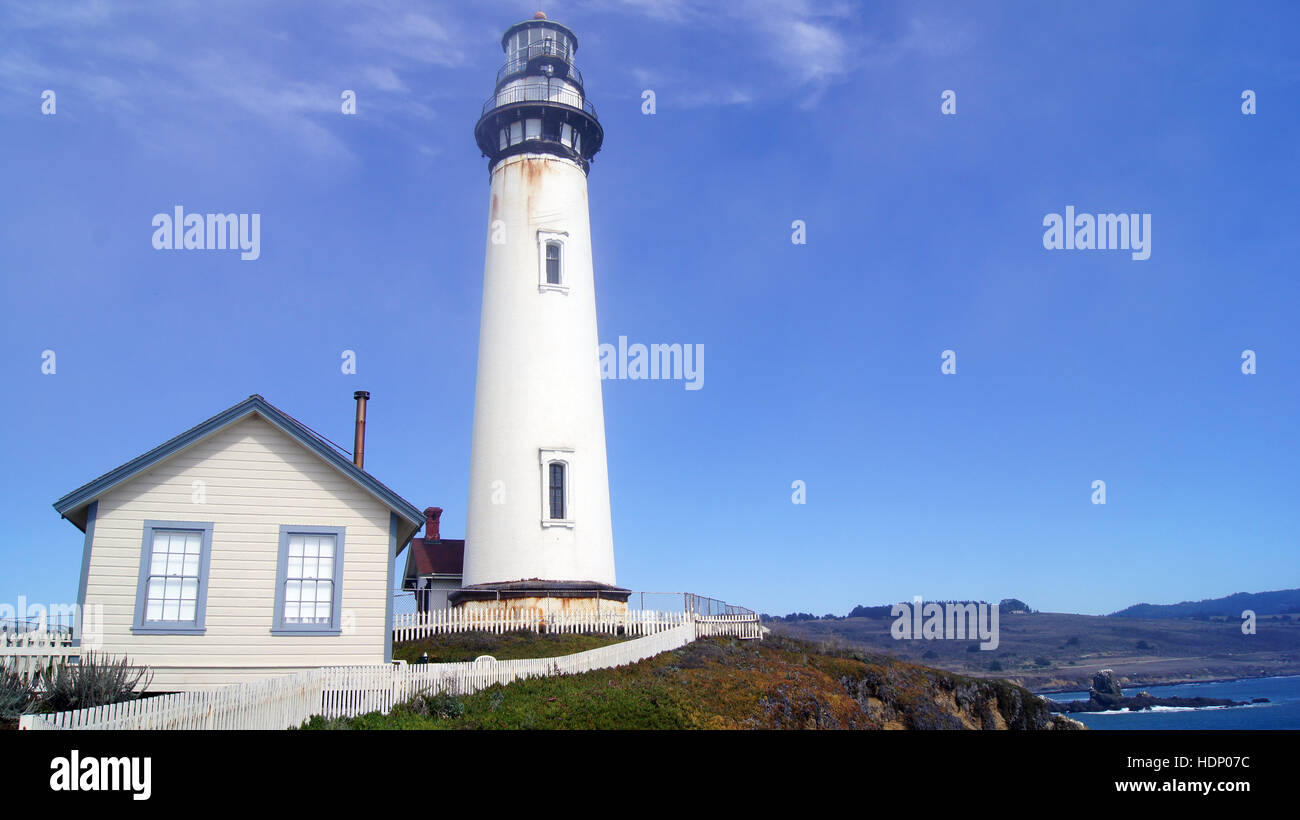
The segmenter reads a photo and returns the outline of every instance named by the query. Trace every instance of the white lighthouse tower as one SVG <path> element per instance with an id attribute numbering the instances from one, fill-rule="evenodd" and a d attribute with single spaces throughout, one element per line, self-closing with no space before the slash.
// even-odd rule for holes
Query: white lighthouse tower
<path id="1" fill-rule="evenodd" d="M 615 586 L 615 575 L 587 192 L 589 162 L 601 146 L 604 135 L 573 59 L 579 43 L 572 30 L 539 14 L 507 29 L 501 41 L 507 57 L 474 131 L 478 146 L 489 161 L 490 195 L 462 588 L 448 597 L 456 607 L 500 606 L 593 611 L 625 608 L 628 591 Z"/>

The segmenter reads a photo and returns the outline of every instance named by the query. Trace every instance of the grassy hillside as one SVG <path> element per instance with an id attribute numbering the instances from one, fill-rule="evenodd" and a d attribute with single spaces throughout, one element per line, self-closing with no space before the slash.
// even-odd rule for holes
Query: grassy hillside
<path id="1" fill-rule="evenodd" d="M 976 641 L 936 640 L 894 640 L 890 634 L 891 618 L 849 618 L 770 623 L 775 633 L 847 649 L 888 654 L 902 659 L 979 677 L 1004 677 L 1035 690 L 1087 688 L 1093 674 L 1103 668 L 1113 668 L 1125 685 L 1146 685 L 1175 681 L 1223 679 L 1300 673 L 1300 618 L 1289 616 L 1259 617 L 1255 635 L 1243 635 L 1238 618 L 1210 620 L 1156 620 L 1050 613 L 1001 616 L 997 650 L 979 651 Z"/>
<path id="2" fill-rule="evenodd" d="M 635 664 L 578 675 L 533 679 L 490 688 L 468 696 L 418 698 L 384 715 L 374 713 L 344 720 L 311 719 L 304 729 L 755 729 L 831 728 L 854 729 L 1008 729 L 1081 728 L 1078 724 L 1050 714 L 1040 698 L 1008 682 L 973 679 L 876 656 L 823 650 L 801 641 L 779 638 L 758 642 L 713 637 Z"/>

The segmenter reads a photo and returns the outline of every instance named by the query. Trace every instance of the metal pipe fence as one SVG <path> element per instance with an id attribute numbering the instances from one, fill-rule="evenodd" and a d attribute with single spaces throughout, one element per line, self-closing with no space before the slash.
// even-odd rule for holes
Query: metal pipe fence
<path id="1" fill-rule="evenodd" d="M 581 110 L 596 118 L 595 108 L 582 94 L 569 88 L 567 82 L 561 79 L 548 79 L 546 80 L 530 80 L 505 86 L 488 98 L 483 105 L 482 112 L 484 116 L 493 109 L 521 102 L 539 102 L 544 101 L 557 103 Z"/>
<path id="2" fill-rule="evenodd" d="M 499 85 L 507 76 L 524 72 L 531 61 L 540 57 L 558 57 L 565 62 L 567 79 L 582 86 L 582 75 L 576 66 L 571 62 L 572 56 L 567 50 L 554 41 L 549 39 L 528 45 L 525 49 L 521 49 L 497 71 L 496 81 Z"/>

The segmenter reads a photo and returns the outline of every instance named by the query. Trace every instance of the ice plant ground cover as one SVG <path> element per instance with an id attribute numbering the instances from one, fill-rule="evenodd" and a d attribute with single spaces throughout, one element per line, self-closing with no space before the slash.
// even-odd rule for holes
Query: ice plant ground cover
<path id="1" fill-rule="evenodd" d="M 351 718 L 329 719 L 315 716 L 303 726 L 308 729 L 735 729 L 756 728 L 933 729 L 1075 729 L 1081 724 L 1051 715 L 1044 700 L 1009 682 L 977 680 L 880 656 L 840 652 L 801 641 L 770 637 L 762 642 L 708 637 L 633 664 L 574 675 L 527 679 L 461 696 L 415 697 L 385 713 L 373 712 Z"/>
<path id="2" fill-rule="evenodd" d="M 427 656 L 427 662 L 438 663 L 469 661 L 486 654 L 498 660 L 510 660 L 561 656 L 617 643 L 627 638 L 605 634 L 541 634 L 522 630 L 503 634 L 489 634 L 484 632 L 450 633 L 394 645 L 394 659 L 414 664 Z"/>

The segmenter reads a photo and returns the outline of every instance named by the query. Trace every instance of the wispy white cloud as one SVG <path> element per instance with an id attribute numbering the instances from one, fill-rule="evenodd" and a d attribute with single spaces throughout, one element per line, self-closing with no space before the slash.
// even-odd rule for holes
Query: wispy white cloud
<path id="1" fill-rule="evenodd" d="M 96 0 L 73 0 L 57 3 L 8 0 L 0 9 L 0 29 L 10 32 L 10 47 L 0 52 L 0 97 L 32 100 L 45 87 L 59 92 L 60 113 L 75 117 L 90 111 L 112 118 L 146 144 L 165 139 L 203 152 L 205 145 L 235 133 L 254 138 L 260 133 L 278 134 L 305 152 L 336 157 L 350 153 L 339 128 L 340 92 L 345 88 L 357 90 L 363 115 L 401 132 L 408 117 L 423 121 L 433 116 L 432 95 L 413 92 L 406 78 L 431 67 L 449 69 L 468 62 L 453 19 L 432 7 L 388 0 L 364 0 L 346 5 L 313 3 L 303 8 L 233 0 L 220 5 L 188 0 L 146 0 L 127 6 Z M 311 27 L 286 24 L 283 14 L 300 10 Z"/>
<path id="2" fill-rule="evenodd" d="M 463 39 L 452 25 L 452 17 L 445 15 L 436 16 L 419 11 L 408 2 L 396 2 L 392 0 L 372 0 L 355 8 L 359 11 L 349 15 L 354 19 L 345 27 L 345 36 L 359 52 L 375 55 L 387 55 L 396 61 L 404 60 L 418 64 L 451 67 L 460 66 L 467 62 Z"/>
<path id="3" fill-rule="evenodd" d="M 402 92 L 407 90 L 406 85 L 390 66 L 370 65 L 361 70 L 361 76 L 370 86 L 381 91 L 392 92 Z"/>
<path id="4" fill-rule="evenodd" d="M 171 0 L 142 0 L 128 5 L 99 0 L 6 0 L 0 7 L 0 29 L 10 33 L 8 48 L 0 50 L 0 97 L 20 107 L 48 87 L 58 90 L 61 115 L 105 114 L 149 144 L 167 140 L 201 153 L 222 140 L 281 138 L 307 153 L 335 157 L 351 154 L 339 110 L 339 94 L 345 88 L 357 91 L 359 115 L 409 139 L 420 151 L 432 151 L 427 123 L 436 117 L 438 101 L 465 93 L 456 70 L 491 59 L 480 46 L 520 11 L 515 0 L 484 0 L 472 9 L 406 0 L 355 0 L 349 3 Z M 626 67 L 622 81 L 657 90 L 661 105 L 690 107 L 748 105 L 760 100 L 795 99 L 804 107 L 816 106 L 826 90 L 865 70 L 912 56 L 941 57 L 969 46 L 969 33 L 943 20 L 918 15 L 889 27 L 866 21 L 861 6 L 839 0 L 605 0 L 557 0 L 558 11 L 605 26 L 645 62 Z M 675 37 L 671 47 L 644 57 L 639 38 L 659 36 L 666 30 Z"/>
<path id="5" fill-rule="evenodd" d="M 839 0 L 749 0 L 743 4 L 721 0 L 615 0 L 615 9 L 686 33 L 708 31 L 720 55 L 736 55 L 730 63 L 738 68 L 733 76 L 720 77 L 664 68 L 634 68 L 635 82 L 671 91 L 681 106 L 743 103 L 762 98 L 799 96 L 801 106 L 814 106 L 827 88 L 879 65 L 911 57 L 944 58 L 968 49 L 973 39 L 970 29 L 957 22 L 919 14 L 904 18 L 901 23 L 874 20 L 861 5 Z M 587 2 L 582 5 L 594 12 L 609 7 L 609 2 Z"/>

